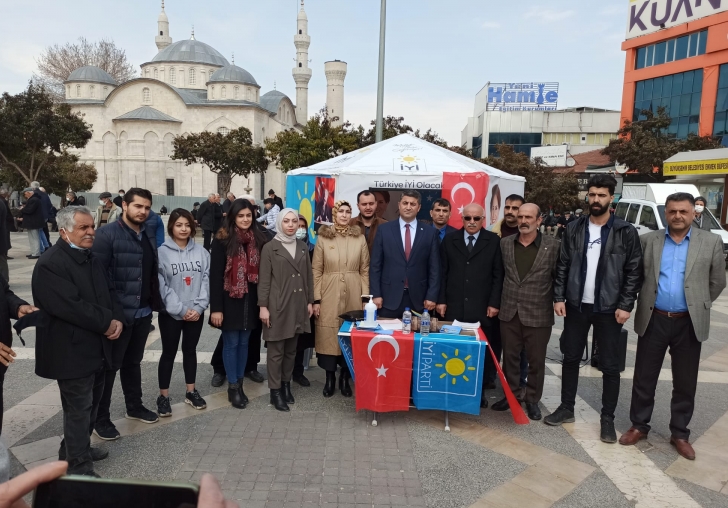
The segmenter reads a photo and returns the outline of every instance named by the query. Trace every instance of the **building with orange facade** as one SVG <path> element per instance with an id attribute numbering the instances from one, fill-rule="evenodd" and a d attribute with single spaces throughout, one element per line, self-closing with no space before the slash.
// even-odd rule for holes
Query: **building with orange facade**
<path id="1" fill-rule="evenodd" d="M 626 120 L 638 120 L 642 110 L 656 111 L 663 105 L 672 119 L 667 134 L 681 140 L 690 134 L 723 136 L 723 144 L 728 146 L 728 127 L 726 123 L 728 115 L 728 2 L 719 0 L 630 0 L 628 4 L 628 19 L 626 40 L 621 44 L 626 56 L 621 113 L 621 125 Z M 717 175 L 679 176 L 682 181 L 694 183 L 709 201 L 708 207 L 717 215 L 721 215 L 725 177 Z"/>

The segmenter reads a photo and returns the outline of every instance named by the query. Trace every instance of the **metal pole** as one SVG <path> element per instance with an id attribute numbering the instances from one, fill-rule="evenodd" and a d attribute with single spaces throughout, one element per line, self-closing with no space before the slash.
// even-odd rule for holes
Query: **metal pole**
<path id="1" fill-rule="evenodd" d="M 383 104 L 384 82 L 385 41 L 386 25 L 386 0 L 381 0 L 380 25 L 379 58 L 378 80 L 377 99 L 376 132 L 376 142 L 382 141 L 383 137 Z"/>

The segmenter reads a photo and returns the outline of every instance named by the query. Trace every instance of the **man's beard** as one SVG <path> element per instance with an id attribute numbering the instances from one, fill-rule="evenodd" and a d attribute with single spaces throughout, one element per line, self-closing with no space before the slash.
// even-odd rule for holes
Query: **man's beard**
<path id="1" fill-rule="evenodd" d="M 141 226 L 143 223 L 144 225 L 145 220 L 139 221 L 134 218 L 130 216 L 128 212 L 124 213 L 125 217 L 129 222 L 138 226 Z"/>
<path id="2" fill-rule="evenodd" d="M 609 205 L 607 205 L 603 206 L 598 203 L 593 203 L 590 207 L 590 211 L 591 215 L 596 216 L 601 216 L 605 214 L 609 209 Z"/>

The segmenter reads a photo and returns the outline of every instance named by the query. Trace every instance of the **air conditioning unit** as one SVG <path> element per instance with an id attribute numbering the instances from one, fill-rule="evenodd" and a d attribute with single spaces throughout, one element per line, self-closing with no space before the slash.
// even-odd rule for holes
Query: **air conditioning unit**
<path id="1" fill-rule="evenodd" d="M 560 144 L 568 146 L 569 143 L 565 142 L 563 142 Z"/>

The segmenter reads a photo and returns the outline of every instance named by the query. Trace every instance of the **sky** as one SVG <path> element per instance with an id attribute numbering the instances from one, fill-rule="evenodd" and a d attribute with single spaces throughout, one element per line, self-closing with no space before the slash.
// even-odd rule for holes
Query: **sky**
<path id="1" fill-rule="evenodd" d="M 487 83 L 530 81 L 560 82 L 559 107 L 588 106 L 620 110 L 625 55 L 620 48 L 626 30 L 628 0 L 521 0 L 515 3 L 490 0 L 391 0 L 387 1 L 384 115 L 404 116 L 406 123 L 423 131 L 432 128 L 451 144 L 461 144 L 460 132 L 473 112 L 474 96 Z M 125 50 L 129 60 L 137 66 L 151 60 L 158 51 L 154 43 L 160 0 L 54 0 L 34 1 L 0 0 L 4 28 L 0 33 L 0 92 L 18 93 L 24 89 L 36 68 L 35 60 L 46 46 L 74 41 L 83 36 L 92 41 L 108 37 Z M 170 21 L 170 33 L 174 41 L 189 38 L 193 24 L 196 39 L 214 47 L 230 60 L 234 52 L 236 64 L 252 73 L 264 93 L 276 87 L 295 101 L 295 86 L 291 73 L 296 55 L 293 43 L 300 0 L 166 0 L 165 9 Z M 345 86 L 345 117 L 355 125 L 368 127 L 376 112 L 380 0 L 305 0 L 311 40 L 309 55 L 313 76 L 309 84 L 309 115 L 321 109 L 325 103 L 324 61 L 336 59 L 349 63 Z"/>

